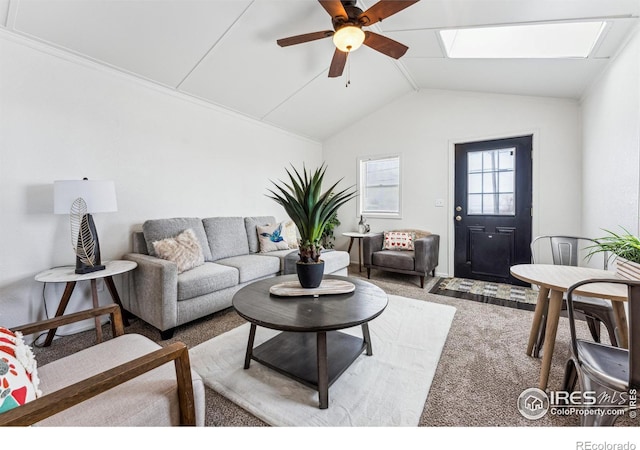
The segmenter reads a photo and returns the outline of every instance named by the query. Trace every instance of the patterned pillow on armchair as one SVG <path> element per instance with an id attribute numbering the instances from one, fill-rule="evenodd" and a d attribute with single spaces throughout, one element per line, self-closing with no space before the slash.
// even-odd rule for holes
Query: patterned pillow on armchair
<path id="1" fill-rule="evenodd" d="M 38 388 L 39 382 L 36 361 L 31 349 L 24 341 L 20 332 L 13 332 L 8 329 L 0 327 L 0 413 L 4 412 L 26 403 L 42 395 Z"/>
<path id="2" fill-rule="evenodd" d="M 388 250 L 414 250 L 415 232 L 410 232 L 391 231 L 387 232 L 384 232 L 384 238 L 383 249 Z"/>

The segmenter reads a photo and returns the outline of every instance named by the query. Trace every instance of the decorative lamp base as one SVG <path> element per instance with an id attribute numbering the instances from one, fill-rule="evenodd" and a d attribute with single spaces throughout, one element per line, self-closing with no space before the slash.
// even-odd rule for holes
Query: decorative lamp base
<path id="1" fill-rule="evenodd" d="M 91 214 L 85 214 L 82 219 L 83 223 L 85 226 L 84 230 L 88 231 L 89 238 L 82 232 L 78 234 L 78 238 L 76 250 L 76 265 L 75 274 L 86 274 L 106 269 L 105 265 L 101 265 L 101 258 L 100 245 L 96 228 Z M 86 257 L 85 261 L 90 261 L 94 264 L 86 264 L 78 254 L 78 249 L 83 249 L 86 247 L 93 247 L 93 253 L 91 256 L 85 254 Z"/>
<path id="2" fill-rule="evenodd" d="M 98 271 L 103 270 L 107 267 L 104 265 L 97 265 L 91 266 L 82 264 L 84 265 L 80 266 L 76 266 L 75 273 L 78 274 L 85 274 L 94 272 Z"/>

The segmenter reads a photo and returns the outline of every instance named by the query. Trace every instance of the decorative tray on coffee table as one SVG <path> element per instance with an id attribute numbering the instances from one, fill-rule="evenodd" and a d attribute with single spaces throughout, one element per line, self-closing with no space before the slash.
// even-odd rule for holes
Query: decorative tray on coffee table
<path id="1" fill-rule="evenodd" d="M 303 288 L 298 281 L 283 282 L 272 286 L 269 288 L 270 293 L 279 296 L 315 296 L 333 294 L 341 294 L 353 292 L 355 289 L 355 285 L 349 281 L 330 279 L 323 280 L 318 288 Z"/>

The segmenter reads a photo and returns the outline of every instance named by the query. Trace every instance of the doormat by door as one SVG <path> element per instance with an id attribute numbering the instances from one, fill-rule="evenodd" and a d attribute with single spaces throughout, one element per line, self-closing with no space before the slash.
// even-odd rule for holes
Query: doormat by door
<path id="1" fill-rule="evenodd" d="M 530 288 L 505 284 L 460 278 L 441 278 L 434 285 L 430 293 L 465 299 L 492 304 L 534 311 L 538 292 Z"/>

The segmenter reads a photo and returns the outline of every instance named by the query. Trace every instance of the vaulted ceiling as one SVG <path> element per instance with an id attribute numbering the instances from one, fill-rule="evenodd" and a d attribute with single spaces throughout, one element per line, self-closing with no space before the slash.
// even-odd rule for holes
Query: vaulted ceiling
<path id="1" fill-rule="evenodd" d="M 328 79 L 328 70 L 335 47 L 329 38 L 283 48 L 276 44 L 277 39 L 299 34 L 332 29 L 331 18 L 316 0 L 0 0 L 0 24 L 5 30 L 73 53 L 98 63 L 310 138 L 322 141 L 365 115 L 411 91 L 423 89 L 446 89 L 568 98 L 579 98 L 607 64 L 637 24 L 640 13 L 640 0 L 424 0 L 368 28 L 409 46 L 408 52 L 398 61 L 364 46 L 351 54 L 343 76 Z M 446 57 L 437 33 L 440 29 L 483 25 L 567 21 L 605 17 L 608 25 L 592 56 L 585 59 L 485 59 L 455 60 Z M 378 0 L 358 0 L 358 6 L 364 11 Z"/>

